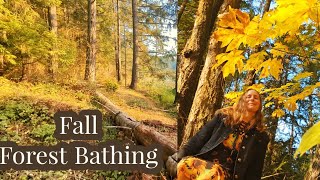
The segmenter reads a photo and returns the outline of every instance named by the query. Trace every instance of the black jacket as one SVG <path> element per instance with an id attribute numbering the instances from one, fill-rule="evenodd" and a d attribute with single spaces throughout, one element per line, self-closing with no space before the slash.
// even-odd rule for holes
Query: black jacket
<path id="1" fill-rule="evenodd" d="M 242 141 L 241 147 L 238 153 L 236 160 L 234 169 L 234 173 L 231 179 L 240 180 L 260 180 L 261 178 L 265 155 L 269 138 L 266 132 L 261 132 L 252 127 L 245 135 Z M 192 156 L 201 158 L 201 156 L 207 153 L 216 147 L 227 138 L 230 133 L 232 132 L 232 128 L 225 125 L 224 122 L 226 115 L 218 114 L 210 121 L 205 125 L 201 129 L 198 133 L 189 140 L 187 144 L 182 147 L 179 151 L 177 156 L 178 160 L 184 157 L 188 156 Z"/>

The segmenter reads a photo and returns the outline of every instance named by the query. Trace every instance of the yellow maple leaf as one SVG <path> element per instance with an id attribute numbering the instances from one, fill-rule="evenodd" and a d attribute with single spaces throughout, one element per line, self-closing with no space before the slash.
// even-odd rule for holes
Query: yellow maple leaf
<path id="1" fill-rule="evenodd" d="M 275 112 L 272 113 L 272 117 L 278 117 L 279 118 L 285 115 L 285 112 L 281 109 L 277 109 L 273 111 Z"/>
<path id="2" fill-rule="evenodd" d="M 284 57 L 282 56 L 286 55 L 287 52 L 289 52 L 289 48 L 285 45 L 281 43 L 278 42 L 274 44 L 274 48 L 271 49 L 270 53 L 274 54 L 273 55 L 273 57 L 277 57 L 279 56 Z"/>
<path id="3" fill-rule="evenodd" d="M 244 58 L 242 54 L 244 52 L 240 50 L 234 50 L 229 53 L 228 52 L 226 57 L 227 61 L 223 67 L 222 69 L 223 73 L 223 77 L 225 78 L 226 77 L 230 74 L 234 75 L 236 68 L 235 70 L 235 66 L 237 66 L 239 71 L 241 71 L 243 66 L 243 60 Z"/>
<path id="4" fill-rule="evenodd" d="M 300 73 L 293 78 L 294 81 L 298 81 L 305 78 L 309 77 L 314 73 L 310 72 L 302 72 L 304 73 Z"/>
<path id="5" fill-rule="evenodd" d="M 222 64 L 226 61 L 228 60 L 228 54 L 230 53 L 220 53 L 222 54 L 218 54 L 216 57 L 217 63 L 216 62 L 212 68 L 214 68 L 212 69 L 216 68 Z"/>
<path id="6" fill-rule="evenodd" d="M 300 144 L 294 155 L 295 159 L 300 153 L 300 157 L 301 156 L 308 150 L 314 146 L 318 144 L 320 144 L 320 122 L 318 122 L 309 129 L 308 129 L 306 133 L 302 136 Z"/>
<path id="7" fill-rule="evenodd" d="M 230 51 L 234 49 L 237 49 L 240 44 L 244 42 L 242 41 L 245 40 L 243 35 L 245 34 L 244 31 L 246 27 L 250 22 L 250 18 L 248 14 L 240 11 L 239 9 L 234 9 L 229 6 L 229 12 L 223 14 L 219 16 L 218 27 L 216 31 L 214 32 L 214 36 L 217 40 L 222 42 L 221 48 L 226 46 L 229 45 L 231 46 L 226 51 Z"/>
<path id="8" fill-rule="evenodd" d="M 274 104 L 274 102 L 269 102 L 265 104 L 264 107 L 267 108 Z"/>
<path id="9" fill-rule="evenodd" d="M 258 71 L 265 58 L 266 55 L 267 57 L 267 53 L 264 51 L 260 51 L 262 52 L 255 53 L 250 55 L 249 59 L 247 61 L 246 65 L 244 66 L 244 70 L 254 70 L 254 69 Z"/>
<path id="10" fill-rule="evenodd" d="M 295 100 L 291 98 L 289 100 L 285 101 L 284 106 L 286 109 L 293 112 L 294 111 L 297 109 L 297 105 Z"/>
<path id="11" fill-rule="evenodd" d="M 264 84 L 254 84 L 250 86 L 246 89 L 253 89 L 260 93 L 260 94 L 263 93 L 264 93 L 263 90 L 265 88 Z"/>
<path id="12" fill-rule="evenodd" d="M 246 37 L 242 35 L 238 35 L 238 36 L 237 38 L 233 38 L 233 39 L 229 44 L 226 50 L 227 52 L 230 51 L 235 50 L 233 49 L 238 49 L 238 48 L 240 45 L 244 40 L 245 39 L 242 39 Z"/>
<path id="13" fill-rule="evenodd" d="M 261 79 L 267 77 L 269 74 L 268 67 L 263 67 L 260 74 L 259 78 Z"/>
<path id="14" fill-rule="evenodd" d="M 318 51 L 320 51 L 320 44 L 318 44 L 313 47 Z M 319 16 L 319 18 L 320 18 L 320 17 Z M 320 22 L 319 21 L 319 23 L 320 23 Z"/>
<path id="15" fill-rule="evenodd" d="M 308 16 L 309 16 L 311 20 L 317 24 L 319 24 L 320 22 L 319 23 L 320 19 L 320 13 L 319 15 L 320 10 L 320 6 L 313 6 L 315 7 L 311 7 L 309 13 L 308 11 Z"/>
<path id="16" fill-rule="evenodd" d="M 281 72 L 283 68 L 283 66 L 281 60 L 274 58 L 276 59 L 272 59 L 270 63 L 271 64 L 270 67 L 269 71 L 272 76 L 277 80 L 279 80 L 279 77 Z"/>
<path id="17" fill-rule="evenodd" d="M 244 92 L 237 92 L 231 91 L 233 92 L 230 92 L 226 94 L 225 93 L 225 98 L 232 100 L 234 100 L 240 97 L 243 93 Z"/>
<path id="18" fill-rule="evenodd" d="M 214 33 L 214 38 L 217 40 L 222 42 L 221 47 L 224 47 L 228 45 L 236 36 L 230 29 L 226 29 L 218 28 Z"/>
<path id="19" fill-rule="evenodd" d="M 279 60 L 275 58 L 276 59 L 269 59 L 263 62 L 258 68 L 263 68 L 261 72 L 259 77 L 260 79 L 263 78 L 268 77 L 270 75 L 274 77 L 275 79 L 279 80 L 279 76 L 283 68 L 283 66 L 281 60 Z"/>

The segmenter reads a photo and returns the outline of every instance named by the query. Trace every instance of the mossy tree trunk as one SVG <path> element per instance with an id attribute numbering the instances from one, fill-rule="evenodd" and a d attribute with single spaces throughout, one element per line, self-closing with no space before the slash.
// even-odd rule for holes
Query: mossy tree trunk
<path id="1" fill-rule="evenodd" d="M 178 108 L 178 143 L 180 144 L 182 140 L 184 128 L 186 124 L 189 113 L 197 87 L 201 71 L 203 67 L 206 53 L 211 32 L 220 7 L 223 1 L 217 0 L 208 1 L 206 0 L 200 0 L 197 12 L 197 15 L 191 35 L 186 44 L 180 56 L 180 65 L 178 81 L 178 96 L 177 106 Z"/>
<path id="2" fill-rule="evenodd" d="M 96 0 L 88 0 L 88 30 L 87 37 L 88 35 L 87 42 L 87 48 L 86 61 L 85 78 L 83 79 L 87 80 L 92 83 L 95 82 L 95 78 L 96 70 L 95 71 L 96 63 Z"/>
<path id="3" fill-rule="evenodd" d="M 138 20 L 137 9 L 136 4 L 137 6 L 137 2 L 136 0 L 132 0 L 132 17 L 133 27 L 132 31 L 133 37 L 132 41 L 133 45 L 133 52 L 132 59 L 133 57 L 132 64 L 132 74 L 130 87 L 131 89 L 135 89 L 136 88 L 138 79 L 137 80 L 138 58 L 138 47 L 137 32 Z"/>
<path id="4" fill-rule="evenodd" d="M 202 70 L 198 85 L 190 112 L 188 118 L 187 124 L 185 128 L 182 144 L 185 144 L 205 123 L 212 118 L 216 110 L 220 109 L 222 104 L 224 93 L 224 80 L 222 74 L 221 67 L 215 68 L 217 69 L 212 69 L 213 65 L 217 63 L 216 56 L 219 54 L 225 52 L 225 48 L 220 47 L 221 43 L 215 40 L 213 36 L 211 36 L 208 50 L 204 66 Z M 234 8 L 239 8 L 241 0 L 225 0 L 220 8 L 219 13 L 220 14 L 227 12 L 229 5 Z"/>

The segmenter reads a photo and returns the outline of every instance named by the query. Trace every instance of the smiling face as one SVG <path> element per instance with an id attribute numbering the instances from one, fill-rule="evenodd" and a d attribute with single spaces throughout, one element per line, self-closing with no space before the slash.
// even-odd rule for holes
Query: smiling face
<path id="1" fill-rule="evenodd" d="M 261 105 L 261 101 L 260 96 L 258 92 L 254 90 L 249 90 L 244 96 L 244 100 L 246 109 L 248 112 L 255 113 L 259 110 Z"/>

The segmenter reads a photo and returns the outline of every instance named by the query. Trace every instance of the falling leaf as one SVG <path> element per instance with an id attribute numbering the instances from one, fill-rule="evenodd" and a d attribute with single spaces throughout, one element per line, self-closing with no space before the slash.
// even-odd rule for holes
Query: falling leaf
<path id="1" fill-rule="evenodd" d="M 307 131 L 302 137 L 300 144 L 294 155 L 295 159 L 299 154 L 301 156 L 308 150 L 314 146 L 318 144 L 320 144 L 320 122 L 318 122 L 309 129 Z"/>

